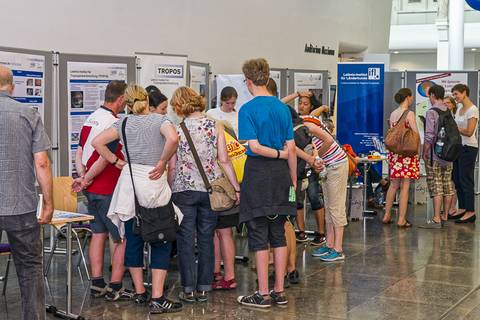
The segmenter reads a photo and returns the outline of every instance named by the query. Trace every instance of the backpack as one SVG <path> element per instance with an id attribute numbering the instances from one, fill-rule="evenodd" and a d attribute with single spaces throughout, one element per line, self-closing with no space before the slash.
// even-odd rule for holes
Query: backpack
<path id="1" fill-rule="evenodd" d="M 296 147 L 302 150 L 306 153 L 312 155 L 313 153 L 313 148 L 310 134 L 308 128 L 302 123 L 294 126 L 294 139 Z M 307 165 L 306 161 L 297 156 L 297 179 L 299 180 L 305 178 L 307 174 L 306 171 L 306 165 Z"/>
<path id="2" fill-rule="evenodd" d="M 440 159 L 451 162 L 455 161 L 459 156 L 461 152 L 462 148 L 462 141 L 461 136 L 456 123 L 450 111 L 449 110 L 443 111 L 437 108 L 431 108 L 439 115 L 438 122 L 437 141 L 440 136 L 440 132 L 443 128 L 445 131 L 445 136 L 443 139 L 444 144 L 440 152 L 435 151 L 435 153 Z M 432 149 L 436 149 L 433 144 Z"/>
<path id="3" fill-rule="evenodd" d="M 410 111 L 406 110 L 402 115 L 397 124 L 389 129 L 384 140 L 386 148 L 391 152 L 403 156 L 409 156 L 409 157 L 418 155 L 420 140 L 419 134 L 413 131 L 414 130 L 406 125 L 406 120 L 407 116 Z"/>

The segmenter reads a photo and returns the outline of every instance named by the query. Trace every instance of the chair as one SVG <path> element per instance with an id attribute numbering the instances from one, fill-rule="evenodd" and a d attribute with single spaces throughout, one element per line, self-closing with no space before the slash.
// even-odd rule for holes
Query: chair
<path id="1" fill-rule="evenodd" d="M 53 180 L 53 191 L 54 209 L 69 212 L 77 212 L 77 202 L 78 204 L 77 194 L 71 191 L 71 186 L 74 180 L 70 177 L 55 177 Z M 84 253 L 88 239 L 92 234 L 89 224 L 74 224 L 72 227 L 73 240 L 77 242 L 79 253 L 79 259 L 76 265 L 82 282 L 83 284 L 83 276 L 80 267 L 80 263 L 83 263 L 84 269 L 88 281 L 90 277 Z M 47 277 L 51 264 L 51 262 L 61 236 L 66 237 L 66 227 L 62 227 L 57 230 L 58 232 L 53 243 L 49 257 L 44 270 L 44 276 Z M 81 231 L 87 232 L 83 242 L 81 243 L 78 233 Z"/>
<path id="2" fill-rule="evenodd" d="M 7 256 L 7 262 L 4 276 L 1 276 L 0 279 L 3 283 L 2 293 L 2 297 L 6 295 L 6 290 L 9 272 L 10 262 L 11 264 L 12 258 L 11 253 L 11 249 L 9 244 L 2 244 L 0 243 L 0 257 L 5 256 Z M 2 236 L 2 232 L 0 229 L 0 242 L 1 240 Z"/>

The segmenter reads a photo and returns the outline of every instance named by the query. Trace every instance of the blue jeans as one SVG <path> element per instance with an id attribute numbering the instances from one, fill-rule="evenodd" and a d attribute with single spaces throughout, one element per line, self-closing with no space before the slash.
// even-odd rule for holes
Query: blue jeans
<path id="1" fill-rule="evenodd" d="M 217 223 L 217 215 L 211 209 L 208 193 L 195 191 L 186 191 L 173 194 L 173 202 L 177 205 L 184 215 L 183 220 L 177 233 L 178 262 L 181 278 L 181 282 L 184 292 L 189 293 L 196 291 L 211 291 L 212 287 L 214 270 L 214 243 L 213 238 Z M 195 250 L 195 243 L 197 244 L 198 254 L 198 264 L 196 263 Z"/>

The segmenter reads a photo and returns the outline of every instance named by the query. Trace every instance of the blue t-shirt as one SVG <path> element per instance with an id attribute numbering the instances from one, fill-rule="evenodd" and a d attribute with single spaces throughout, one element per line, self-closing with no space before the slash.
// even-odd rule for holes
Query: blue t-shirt
<path id="1" fill-rule="evenodd" d="M 287 106 L 277 98 L 272 96 L 258 96 L 253 99 L 242 106 L 239 113 L 239 140 L 258 140 L 261 145 L 278 150 L 282 150 L 286 141 L 293 140 L 293 126 L 290 112 Z M 252 156 L 258 156 L 252 152 L 247 147 L 247 155 Z"/>

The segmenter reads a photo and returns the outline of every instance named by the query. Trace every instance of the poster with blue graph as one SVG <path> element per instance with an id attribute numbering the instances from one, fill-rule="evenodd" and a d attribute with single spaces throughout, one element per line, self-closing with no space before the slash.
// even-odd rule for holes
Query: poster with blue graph
<path id="1" fill-rule="evenodd" d="M 372 151 L 383 151 L 383 136 L 384 82 L 384 64 L 360 63 L 338 63 L 338 87 L 337 110 L 337 137 L 340 143 L 345 144 L 350 144 L 357 154 L 368 154 Z"/>

